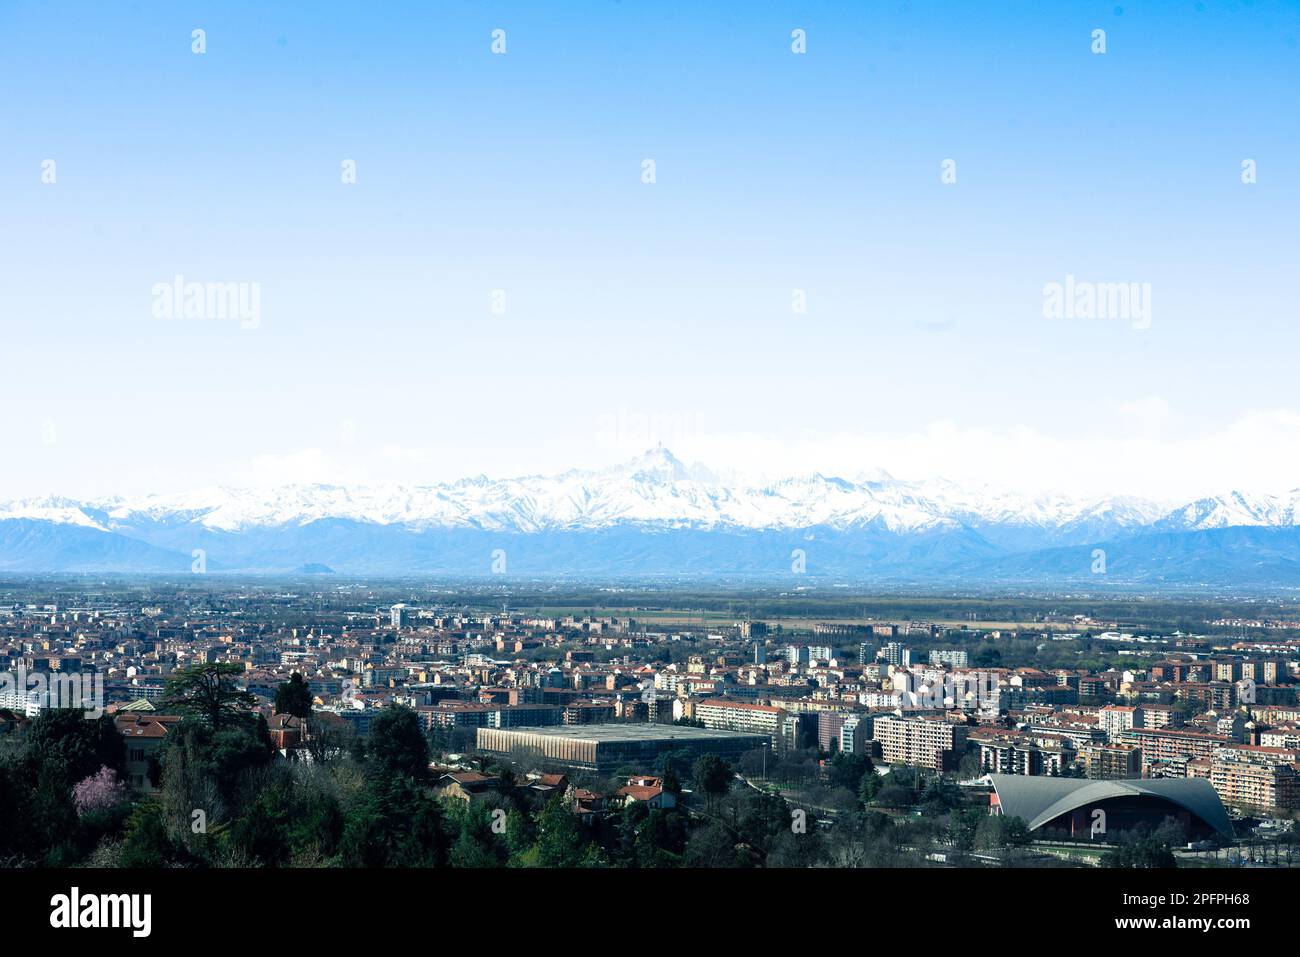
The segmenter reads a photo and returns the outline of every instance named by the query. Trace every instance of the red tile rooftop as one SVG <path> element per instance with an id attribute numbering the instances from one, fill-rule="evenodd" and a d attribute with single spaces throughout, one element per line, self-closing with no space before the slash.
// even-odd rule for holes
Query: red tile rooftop
<path id="1" fill-rule="evenodd" d="M 619 789 L 615 793 L 620 796 L 629 797 L 635 800 L 642 801 L 647 801 L 659 796 L 665 790 L 661 787 L 630 785 Z"/>

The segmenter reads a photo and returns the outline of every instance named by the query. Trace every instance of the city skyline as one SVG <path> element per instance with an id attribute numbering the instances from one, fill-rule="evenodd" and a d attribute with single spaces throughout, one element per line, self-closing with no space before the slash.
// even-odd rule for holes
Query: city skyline
<path id="1" fill-rule="evenodd" d="M 0 436 L 0 855 L 16 931 L 84 944 L 301 941 L 385 951 L 459 935 L 496 945 L 490 914 L 508 914 L 512 944 L 580 949 L 706 910 L 740 933 L 778 923 L 817 938 L 928 937 L 932 904 L 972 942 L 1141 931 L 1233 932 L 1289 928 L 1300 849 L 1300 409 L 1295 278 L 1300 252 L 1300 0 L 887 0 L 883 2 L 540 0 L 0 0 Z"/>

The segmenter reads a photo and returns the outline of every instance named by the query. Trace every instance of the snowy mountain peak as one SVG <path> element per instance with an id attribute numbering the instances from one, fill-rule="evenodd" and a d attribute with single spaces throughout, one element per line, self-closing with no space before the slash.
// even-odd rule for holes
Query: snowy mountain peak
<path id="1" fill-rule="evenodd" d="M 1028 534 L 1049 544 L 1092 541 L 1139 529 L 1190 531 L 1239 526 L 1292 526 L 1300 524 L 1300 490 L 1279 496 L 1234 493 L 1201 499 L 1173 510 L 1131 497 L 1080 499 L 1061 495 L 1025 496 L 989 488 L 967 488 L 941 478 L 918 482 L 893 479 L 881 469 L 849 478 L 819 472 L 760 484 L 721 481 L 701 463 L 687 466 L 664 447 L 658 446 L 629 461 L 606 469 L 503 479 L 477 478 L 430 486 L 347 487 L 336 485 L 299 485 L 268 489 L 206 488 L 184 493 L 80 502 L 52 496 L 0 504 L 0 519 L 23 519 L 138 534 L 148 529 L 198 527 L 215 532 L 311 525 L 328 519 L 418 531 L 441 528 L 529 532 L 563 529 L 601 529 L 621 525 L 673 528 L 774 530 L 814 528 L 873 529 L 899 535 L 963 529 L 982 535 Z"/>
<path id="2" fill-rule="evenodd" d="M 1287 527 L 1300 525 L 1300 489 L 1279 495 L 1263 495 L 1234 491 L 1219 495 L 1199 499 L 1171 512 L 1158 523 L 1161 528 L 1178 531 L 1201 530 L 1231 527 Z"/>
<path id="3" fill-rule="evenodd" d="M 690 470 L 667 449 L 661 445 L 647 451 L 637 458 L 616 468 L 616 471 L 636 480 L 647 481 L 677 482 L 691 480 Z"/>

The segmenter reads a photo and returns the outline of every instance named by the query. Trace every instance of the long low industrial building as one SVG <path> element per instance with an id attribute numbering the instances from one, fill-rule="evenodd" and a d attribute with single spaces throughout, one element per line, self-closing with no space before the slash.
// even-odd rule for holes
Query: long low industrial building
<path id="1" fill-rule="evenodd" d="M 749 751 L 770 746 L 768 735 L 734 731 L 661 724 L 605 724 L 587 726 L 514 729 L 478 728 L 476 750 L 510 756 L 520 761 L 539 760 L 574 768 L 608 771 L 623 767 L 651 770 L 663 754 L 681 753 L 693 760 L 701 755 L 712 754 L 733 762 Z"/>

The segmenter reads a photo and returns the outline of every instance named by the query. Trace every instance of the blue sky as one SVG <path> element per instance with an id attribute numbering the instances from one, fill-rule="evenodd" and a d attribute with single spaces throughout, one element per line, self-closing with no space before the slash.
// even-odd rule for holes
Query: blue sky
<path id="1" fill-rule="evenodd" d="M 15 466 L 0 470 L 0 495 L 97 494 L 282 481 L 423 481 L 612 464 L 661 439 L 683 458 L 749 472 L 886 470 L 1065 490 L 1159 492 L 1296 484 L 1300 407 L 1294 384 L 1300 165 L 1295 105 L 1300 85 L 1300 7 L 1295 3 L 754 3 L 707 11 L 686 3 L 34 3 L 0 0 L 0 212 L 6 373 L 0 380 L 0 422 Z M 1151 284 L 1151 325 L 1044 318 L 1043 286 L 1066 279 Z M 180 274 L 188 281 L 260 283 L 259 323 L 153 317 L 152 289 Z M 794 28 L 807 31 L 807 54 L 790 52 Z M 506 55 L 492 55 L 492 30 L 506 30 Z M 1241 183 L 1242 160 L 1256 161 L 1258 182 Z M 1106 30 L 1106 54 L 1090 52 L 1094 29 Z M 806 291 L 807 314 L 791 313 L 794 289 Z M 940 182 L 943 160 L 956 160 L 956 183 Z M 506 291 L 505 315 L 489 310 L 494 289 Z M 191 52 L 193 29 L 206 30 L 206 53 Z M 356 161 L 357 183 L 341 182 L 342 161 Z M 642 160 L 656 161 L 656 183 L 641 182 Z M 41 183 L 44 160 L 56 161 L 57 182 Z"/>

